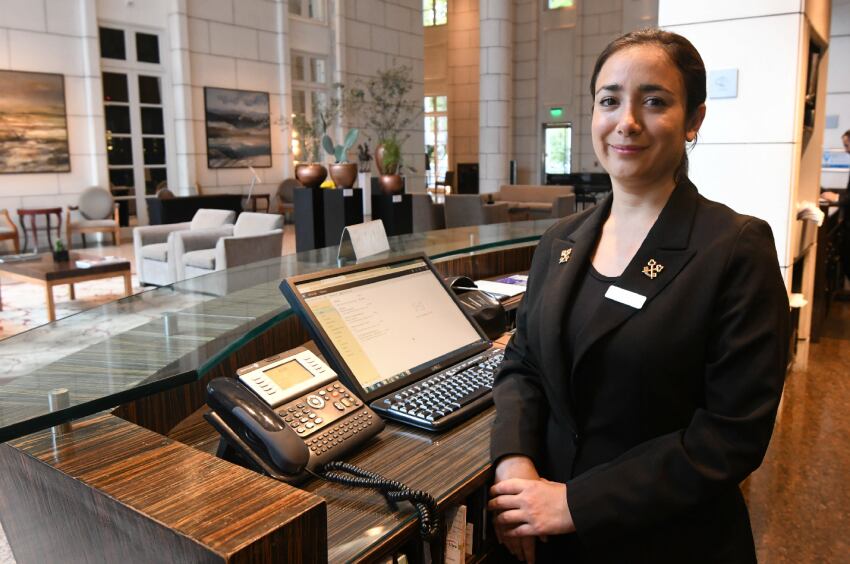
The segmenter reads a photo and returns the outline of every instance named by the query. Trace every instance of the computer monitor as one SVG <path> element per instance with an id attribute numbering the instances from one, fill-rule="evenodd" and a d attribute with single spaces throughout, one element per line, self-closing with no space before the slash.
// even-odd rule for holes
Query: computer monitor
<path id="1" fill-rule="evenodd" d="M 366 401 L 370 401 L 452 365 L 489 347 L 490 343 L 478 325 L 468 316 L 425 255 L 417 255 L 289 278 L 280 284 L 283 294 L 300 315 L 328 361 L 346 385 Z"/>

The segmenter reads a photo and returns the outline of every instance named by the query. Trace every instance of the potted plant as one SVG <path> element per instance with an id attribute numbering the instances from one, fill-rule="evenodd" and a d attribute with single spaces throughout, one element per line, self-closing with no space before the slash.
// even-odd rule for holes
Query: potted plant
<path id="1" fill-rule="evenodd" d="M 348 162 L 348 152 L 354 145 L 359 135 L 359 129 L 353 128 L 347 134 L 344 141 L 341 145 L 336 145 L 328 133 L 325 133 L 322 139 L 322 145 L 326 152 L 334 158 L 334 163 L 330 165 L 330 175 L 337 187 L 346 188 L 351 188 L 356 180 L 358 169 L 356 164 Z"/>
<path id="2" fill-rule="evenodd" d="M 403 191 L 404 181 L 400 173 L 401 168 L 403 165 L 401 148 L 398 142 L 394 139 L 387 139 L 380 147 L 380 161 L 376 150 L 376 163 L 378 167 L 380 175 L 378 179 L 379 185 L 384 193 L 389 194 L 397 194 Z"/>
<path id="3" fill-rule="evenodd" d="M 52 253 L 54 262 L 68 262 L 70 259 L 69 252 L 61 239 L 57 239 L 54 245 Z"/>
<path id="4" fill-rule="evenodd" d="M 297 140 L 301 148 L 301 153 L 307 161 L 296 164 L 295 169 L 295 177 L 304 187 L 318 188 L 327 176 L 327 171 L 321 163 L 321 135 L 318 128 L 320 122 L 316 118 L 309 120 L 302 114 L 296 114 L 292 120 L 292 128 L 297 135 Z"/>
<path id="5" fill-rule="evenodd" d="M 403 181 L 399 176 L 407 171 L 416 172 L 413 168 L 405 165 L 402 148 L 410 134 L 402 135 L 402 131 L 409 129 L 422 114 L 421 102 L 408 98 L 414 86 L 411 66 L 399 66 L 379 71 L 377 75 L 366 82 L 364 90 L 356 92 L 368 112 L 364 125 L 373 132 L 379 143 L 375 151 L 375 160 L 380 176 L 378 181 L 385 192 L 396 193 L 402 189 Z M 399 178 L 381 178 L 385 176 L 395 176 Z"/>

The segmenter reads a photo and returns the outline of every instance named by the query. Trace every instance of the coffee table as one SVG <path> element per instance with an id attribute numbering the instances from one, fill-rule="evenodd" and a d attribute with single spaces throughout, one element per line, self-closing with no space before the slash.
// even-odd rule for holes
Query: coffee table
<path id="1" fill-rule="evenodd" d="M 97 261 L 100 257 L 71 252 L 69 262 L 54 262 L 51 252 L 39 255 L 39 260 L 16 262 L 0 263 L 0 275 L 31 283 L 35 283 L 43 285 L 45 289 L 49 321 L 55 321 L 55 306 L 52 287 L 66 284 L 70 285 L 70 296 L 72 300 L 76 299 L 74 285 L 81 282 L 123 276 L 125 296 L 132 294 L 131 270 L 130 261 L 112 262 L 94 264 L 88 268 L 80 268 L 76 266 L 76 260 L 88 260 Z"/>

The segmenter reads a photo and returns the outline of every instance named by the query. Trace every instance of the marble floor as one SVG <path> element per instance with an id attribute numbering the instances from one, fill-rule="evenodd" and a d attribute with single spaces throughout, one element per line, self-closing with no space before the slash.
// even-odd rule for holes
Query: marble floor
<path id="1" fill-rule="evenodd" d="M 765 563 L 850 562 L 850 413 L 850 302 L 834 302 L 824 334 L 819 343 L 811 345 L 808 370 L 788 374 L 774 434 L 763 465 L 743 485 L 751 517 L 759 561 Z"/>

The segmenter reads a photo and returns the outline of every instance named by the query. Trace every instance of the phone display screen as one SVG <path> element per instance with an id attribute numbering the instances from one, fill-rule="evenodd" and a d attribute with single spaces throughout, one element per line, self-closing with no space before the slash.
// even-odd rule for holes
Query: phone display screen
<path id="1" fill-rule="evenodd" d="M 313 378 L 313 374 L 306 369 L 297 360 L 293 360 L 263 371 L 265 375 L 281 388 L 285 391 L 289 388 L 295 385 Z"/>

